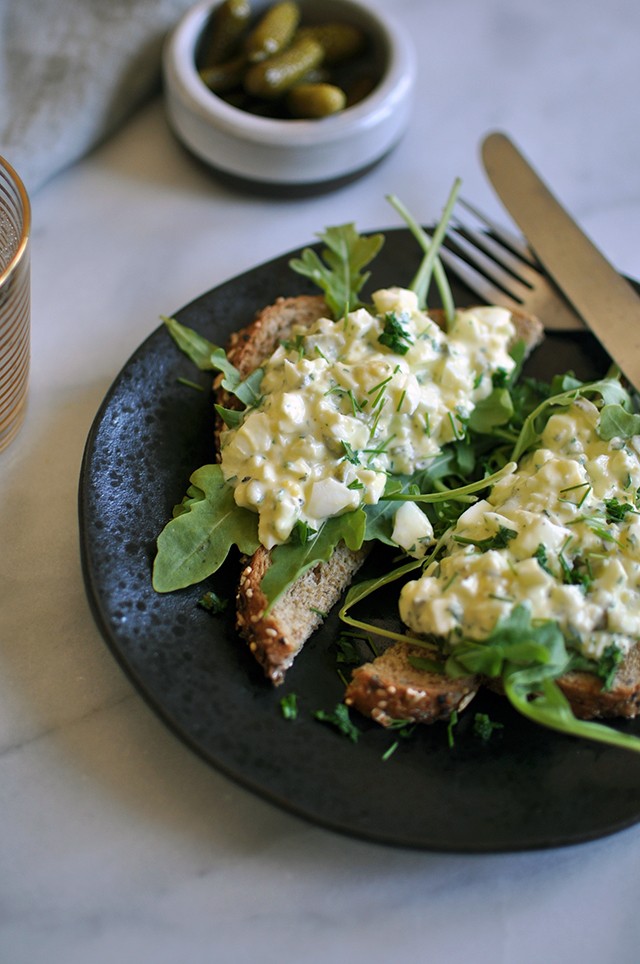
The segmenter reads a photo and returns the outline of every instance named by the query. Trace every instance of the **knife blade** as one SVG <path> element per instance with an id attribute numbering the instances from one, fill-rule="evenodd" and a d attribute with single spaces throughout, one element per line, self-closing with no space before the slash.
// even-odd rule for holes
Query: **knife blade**
<path id="1" fill-rule="evenodd" d="M 503 132 L 492 132 L 482 141 L 481 154 L 487 175 L 502 202 L 523 233 L 538 259 L 630 382 L 639 390 L 640 386 L 640 297 L 633 288 L 614 268 L 566 211 L 511 140 Z"/>

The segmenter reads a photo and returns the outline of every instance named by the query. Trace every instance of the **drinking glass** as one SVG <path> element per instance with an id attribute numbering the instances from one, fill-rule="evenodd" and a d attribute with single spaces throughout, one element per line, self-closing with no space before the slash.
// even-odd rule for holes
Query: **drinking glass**
<path id="1" fill-rule="evenodd" d="M 24 186 L 16 172 L 8 162 L 0 156 L 0 452 L 8 445 L 18 432 L 25 413 L 30 361 L 30 202 Z"/>

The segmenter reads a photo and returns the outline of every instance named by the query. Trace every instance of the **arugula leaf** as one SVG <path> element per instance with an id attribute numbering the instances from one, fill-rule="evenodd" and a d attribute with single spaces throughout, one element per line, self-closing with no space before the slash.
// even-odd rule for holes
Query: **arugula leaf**
<path id="1" fill-rule="evenodd" d="M 157 539 L 157 553 L 153 568 L 153 587 L 158 592 L 168 592 L 201 582 L 219 568 L 225 560 L 232 545 L 236 544 L 241 552 L 251 554 L 257 549 L 259 542 L 257 533 L 258 515 L 235 504 L 233 489 L 224 479 L 219 465 L 206 465 L 195 471 L 190 480 L 192 484 L 184 501 L 175 511 L 174 517 L 164 528 Z"/>
<path id="2" fill-rule="evenodd" d="M 495 427 L 508 424 L 514 413 L 514 404 L 509 389 L 505 386 L 500 385 L 493 388 L 492 392 L 484 399 L 478 402 L 472 412 L 468 422 L 468 428 L 480 434 L 490 434 Z"/>
<path id="3" fill-rule="evenodd" d="M 610 690 L 612 686 L 619 667 L 625 658 L 623 651 L 618 647 L 613 644 L 607 646 L 599 659 L 597 663 L 596 670 L 597 675 L 601 678 L 604 691 Z"/>
<path id="4" fill-rule="evenodd" d="M 341 538 L 349 548 L 355 551 L 361 548 L 365 536 L 366 516 L 361 508 L 348 513 L 328 519 L 317 532 L 309 529 L 306 541 L 292 541 L 276 546 L 271 552 L 271 563 L 265 573 L 261 582 L 261 588 L 271 607 L 293 582 L 318 562 L 328 561 Z"/>
<path id="5" fill-rule="evenodd" d="M 517 606 L 507 618 L 499 623 L 484 643 L 465 641 L 456 644 L 446 664 L 446 672 L 454 677 L 471 672 L 502 678 L 505 692 L 513 707 L 524 716 L 538 724 L 574 736 L 594 740 L 640 752 L 640 738 L 622 733 L 602 724 L 577 719 L 556 681 L 559 676 L 574 666 L 573 660 L 569 658 L 559 626 L 551 620 L 532 621 L 526 606 Z"/>
<path id="6" fill-rule="evenodd" d="M 570 704 L 555 681 L 550 678 L 532 682 L 523 679 L 517 673 L 504 679 L 505 693 L 514 708 L 524 716 L 538 724 L 574 737 L 588 739 L 640 753 L 640 738 L 614 729 L 599 723 L 577 719 L 573 714 Z"/>
<path id="7" fill-rule="evenodd" d="M 390 497 L 397 495 L 432 491 L 437 481 L 451 473 L 456 463 L 456 447 L 450 446 L 433 459 L 426 469 L 419 470 L 411 476 L 407 475 L 388 477 L 383 496 L 376 505 L 364 505 L 367 522 L 365 541 L 378 541 L 390 546 L 396 545 L 391 539 L 397 506 Z"/>
<path id="8" fill-rule="evenodd" d="M 231 369 L 235 370 L 227 358 L 224 350 L 214 344 L 194 330 L 183 325 L 172 317 L 160 316 L 176 344 L 201 371 L 216 370 L 225 371 Z M 218 359 L 220 351 L 222 355 L 219 366 L 213 364 L 212 357 Z"/>
<path id="9" fill-rule="evenodd" d="M 388 573 L 352 585 L 349 589 L 343 604 L 339 612 L 339 616 L 342 621 L 355 628 L 367 632 L 371 631 L 379 636 L 423 647 L 438 656 L 439 652 L 435 644 L 427 640 L 404 633 L 399 633 L 355 618 L 348 614 L 351 608 L 381 588 L 403 577 L 409 573 L 419 568 L 426 567 L 437 555 L 442 547 L 444 535 L 426 559 L 412 559 Z"/>
<path id="10" fill-rule="evenodd" d="M 326 302 L 336 320 L 360 305 L 358 298 L 362 288 L 370 276 L 368 272 L 363 272 L 363 268 L 372 261 L 384 243 L 384 236 L 380 234 L 365 236 L 359 235 L 353 223 L 330 227 L 317 236 L 326 244 L 319 257 L 316 251 L 310 248 L 304 249 L 300 257 L 292 259 L 289 263 L 292 270 L 311 279 L 324 292 Z"/>
<path id="11" fill-rule="evenodd" d="M 215 409 L 220 416 L 227 428 L 237 428 L 243 422 L 245 411 L 237 409 L 230 409 L 218 404 L 214 404 Z"/>
<path id="12" fill-rule="evenodd" d="M 550 409 L 554 407 L 568 407 L 580 395 L 588 396 L 594 394 L 600 395 L 605 407 L 610 404 L 619 405 L 625 407 L 630 404 L 628 394 L 617 378 L 607 378 L 587 383 L 582 383 L 571 377 L 569 388 L 551 395 L 540 403 L 525 419 L 519 436 L 511 456 L 513 460 L 517 462 L 525 451 L 537 443 L 544 427 L 551 414 Z M 568 381 L 568 376 L 564 376 L 563 381 L 564 386 Z"/>
<path id="13" fill-rule="evenodd" d="M 597 432 L 603 440 L 608 441 L 615 437 L 619 437 L 624 439 L 640 434 L 640 414 L 634 414 L 628 411 L 620 404 L 608 404 L 601 409 Z"/>
<path id="14" fill-rule="evenodd" d="M 224 375 L 222 386 L 237 397 L 246 405 L 256 405 L 260 398 L 258 391 L 263 373 L 261 368 L 256 369 L 248 378 L 243 379 L 240 373 L 228 359 L 224 349 L 214 344 L 194 330 L 183 325 L 174 318 L 161 316 L 169 332 L 177 345 L 201 371 L 219 371 Z"/>
<path id="15" fill-rule="evenodd" d="M 474 502 L 475 498 L 467 498 L 476 492 L 491 486 L 505 476 L 512 473 L 516 467 L 515 462 L 509 462 L 497 471 L 471 483 L 451 489 L 441 486 L 438 490 L 425 493 L 419 490 L 415 491 L 385 491 L 380 499 L 390 501 L 413 501 L 419 503 L 434 503 L 459 500 L 465 502 Z"/>
<path id="16" fill-rule="evenodd" d="M 516 669 L 523 679 L 530 677 L 537 682 L 546 677 L 560 675 L 565 669 L 569 660 L 563 636 L 558 624 L 550 620 L 532 622 L 528 607 L 518 604 L 511 613 L 497 624 L 486 640 L 480 641 L 463 639 L 453 645 L 445 667 L 447 674 L 453 676 L 461 676 L 469 673 L 480 674 L 491 678 L 502 677 Z"/>
<path id="17" fill-rule="evenodd" d="M 440 660 L 410 655 L 408 659 L 409 664 L 414 668 L 430 673 L 442 675 L 444 674 L 444 663 Z"/>

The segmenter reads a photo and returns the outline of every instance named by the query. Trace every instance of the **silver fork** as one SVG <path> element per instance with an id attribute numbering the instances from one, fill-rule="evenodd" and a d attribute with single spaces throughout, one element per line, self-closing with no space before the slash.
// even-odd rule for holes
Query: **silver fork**
<path id="1" fill-rule="evenodd" d="M 481 226 L 473 226 L 463 223 L 457 213 L 451 221 L 446 236 L 447 244 L 440 247 L 439 256 L 444 265 L 487 304 L 496 304 L 513 310 L 522 309 L 536 315 L 548 330 L 570 330 L 585 329 L 583 322 L 559 290 L 544 274 L 533 253 L 522 237 L 510 231 L 489 218 L 468 202 L 458 198 L 458 202 Z"/>

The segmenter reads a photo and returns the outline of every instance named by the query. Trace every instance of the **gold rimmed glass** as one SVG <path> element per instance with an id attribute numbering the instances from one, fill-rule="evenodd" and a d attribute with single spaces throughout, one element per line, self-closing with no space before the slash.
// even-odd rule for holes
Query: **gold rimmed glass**
<path id="1" fill-rule="evenodd" d="M 4 158 L 0 157 L 0 451 L 6 447 L 16 435 L 24 417 L 29 375 L 30 349 L 30 203 L 25 187 L 14 169 Z"/>

